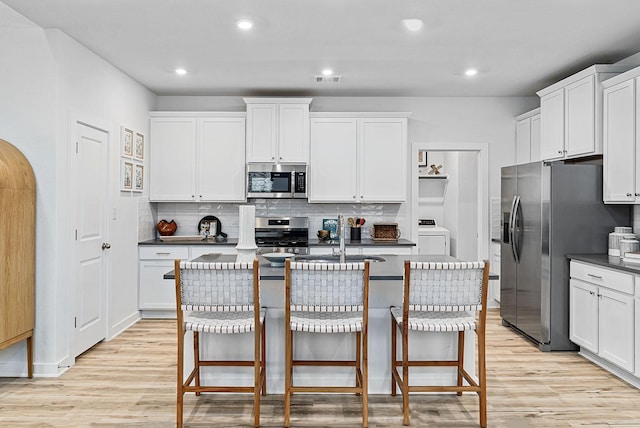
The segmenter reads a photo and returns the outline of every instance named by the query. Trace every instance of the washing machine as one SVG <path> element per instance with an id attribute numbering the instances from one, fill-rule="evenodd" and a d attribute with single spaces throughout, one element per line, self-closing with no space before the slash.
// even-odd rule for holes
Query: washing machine
<path id="1" fill-rule="evenodd" d="M 450 255 L 450 233 L 448 229 L 438 226 L 434 219 L 419 219 L 418 224 L 418 249 L 420 255 Z"/>

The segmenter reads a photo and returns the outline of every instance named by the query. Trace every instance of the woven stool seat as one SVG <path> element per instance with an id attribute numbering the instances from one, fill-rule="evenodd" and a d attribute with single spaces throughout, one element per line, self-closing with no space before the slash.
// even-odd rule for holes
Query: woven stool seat
<path id="1" fill-rule="evenodd" d="M 230 312 L 193 312 L 184 317 L 184 327 L 185 331 L 194 331 L 208 333 L 226 334 L 247 333 L 255 331 L 254 311 L 232 311 Z M 260 309 L 260 323 L 262 324 L 266 315 L 266 308 Z"/>
<path id="2" fill-rule="evenodd" d="M 295 331 L 319 333 L 349 333 L 362 331 L 363 319 L 363 315 L 362 311 L 354 312 L 312 312 L 292 311 L 290 320 L 291 330 Z"/>
<path id="3" fill-rule="evenodd" d="M 409 330 L 436 332 L 446 332 L 476 330 L 476 319 L 473 313 L 469 312 L 437 312 L 409 311 L 409 315 L 408 326 Z M 396 322 L 401 326 L 403 319 L 403 311 L 402 307 L 391 307 L 391 313 Z"/>

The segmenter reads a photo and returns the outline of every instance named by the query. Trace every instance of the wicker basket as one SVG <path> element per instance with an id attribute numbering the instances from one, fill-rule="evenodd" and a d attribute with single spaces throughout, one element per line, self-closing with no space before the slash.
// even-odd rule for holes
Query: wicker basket
<path id="1" fill-rule="evenodd" d="M 400 232 L 397 223 L 374 223 L 371 229 L 371 238 L 375 241 L 397 241 L 400 236 Z"/>

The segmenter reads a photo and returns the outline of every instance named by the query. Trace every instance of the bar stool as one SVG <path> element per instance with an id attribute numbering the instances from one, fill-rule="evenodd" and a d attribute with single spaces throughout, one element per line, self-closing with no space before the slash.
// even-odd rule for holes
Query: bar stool
<path id="1" fill-rule="evenodd" d="M 183 427 L 183 400 L 185 392 L 193 392 L 198 396 L 203 392 L 245 392 L 254 394 L 254 427 L 260 426 L 260 395 L 266 395 L 265 336 L 265 319 L 266 309 L 259 306 L 259 288 L 258 259 L 250 263 L 214 263 L 190 262 L 175 260 L 175 274 L 178 341 L 177 382 L 177 428 Z M 252 333 L 254 334 L 254 354 L 252 360 L 204 360 L 200 359 L 199 339 L 200 333 L 229 334 Z M 230 366 L 254 367 L 254 386 L 225 386 L 201 385 L 200 378 L 201 367 Z M 191 331 L 193 335 L 194 368 L 184 382 L 184 336 L 187 331 Z"/>
<path id="2" fill-rule="evenodd" d="M 310 263 L 287 260 L 285 272 L 285 313 L 286 347 L 284 427 L 290 427 L 291 394 L 298 392 L 354 393 L 362 396 L 362 427 L 368 427 L 368 304 L 369 282 L 369 262 L 351 263 Z M 323 333 L 355 333 L 355 358 L 351 360 L 300 360 L 294 358 L 294 332 Z M 355 368 L 355 386 L 293 386 L 294 366 L 316 366 L 351 367 Z"/>
<path id="3" fill-rule="evenodd" d="M 486 428 L 486 370 L 485 353 L 486 309 L 489 262 L 427 263 L 404 261 L 404 290 L 402 307 L 391 307 L 391 384 L 392 396 L 396 396 L 396 385 L 400 388 L 403 399 L 403 425 L 409 425 L 409 392 L 455 392 L 460 395 L 465 391 L 476 392 L 479 396 L 480 426 Z M 408 335 L 410 330 L 432 332 L 458 332 L 457 359 L 442 361 L 409 360 Z M 455 367 L 457 374 L 457 386 L 415 386 L 410 384 L 409 375 L 409 367 Z M 478 340 L 478 383 L 464 368 L 464 335 L 466 330 L 475 330 Z M 397 360 L 397 333 L 400 329 L 402 360 Z M 398 367 L 402 367 L 402 377 L 398 371 Z M 463 379 L 468 383 L 463 385 Z"/>

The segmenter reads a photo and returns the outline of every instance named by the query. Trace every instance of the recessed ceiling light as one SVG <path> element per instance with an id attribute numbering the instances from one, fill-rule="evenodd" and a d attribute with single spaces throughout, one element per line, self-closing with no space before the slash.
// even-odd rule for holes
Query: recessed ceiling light
<path id="1" fill-rule="evenodd" d="M 248 30 L 252 28 L 253 27 L 253 23 L 251 20 L 245 19 L 240 19 L 242 20 L 238 20 L 236 24 L 238 28 L 244 30 Z"/>
<path id="2" fill-rule="evenodd" d="M 327 68 L 322 70 L 322 74 L 325 76 L 329 76 L 333 74 L 333 70 Z"/>
<path id="3" fill-rule="evenodd" d="M 187 74 L 187 70 L 186 70 L 183 68 L 179 68 L 175 70 L 175 73 L 179 75 L 183 75 Z"/>
<path id="4" fill-rule="evenodd" d="M 471 76 L 475 76 L 478 72 L 477 69 L 476 69 L 470 68 L 472 69 L 468 69 L 465 71 L 465 75 L 471 77 Z"/>
<path id="5" fill-rule="evenodd" d="M 423 21 L 419 19 L 405 19 L 401 21 L 402 25 L 408 30 L 412 32 L 416 32 L 423 28 Z"/>

